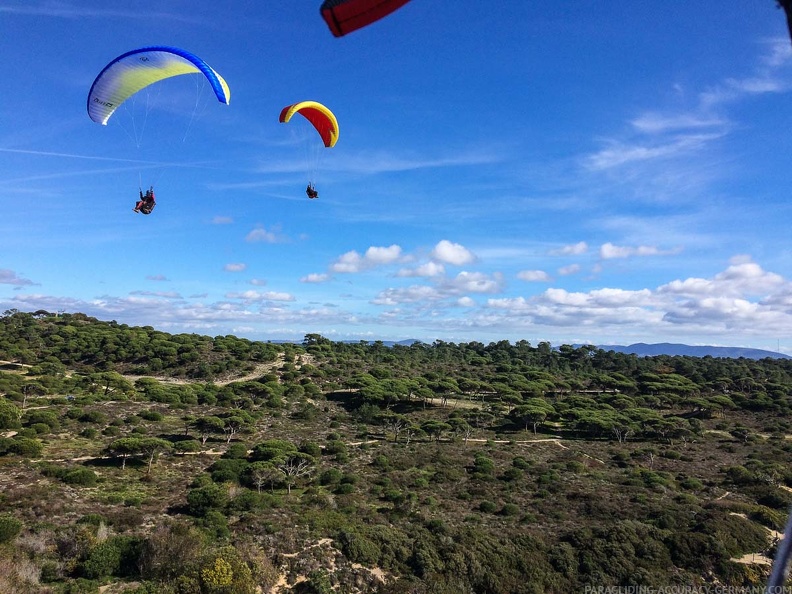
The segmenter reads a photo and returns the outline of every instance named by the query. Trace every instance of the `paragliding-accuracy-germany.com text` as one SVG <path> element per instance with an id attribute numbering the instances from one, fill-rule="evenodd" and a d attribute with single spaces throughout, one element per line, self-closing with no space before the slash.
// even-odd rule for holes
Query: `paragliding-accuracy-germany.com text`
<path id="1" fill-rule="evenodd" d="M 679 585 L 655 586 L 598 586 L 586 585 L 583 590 L 583 594 L 792 594 L 792 587 L 782 587 L 782 586 L 767 588 L 758 586 L 700 585 L 702 586 Z"/>

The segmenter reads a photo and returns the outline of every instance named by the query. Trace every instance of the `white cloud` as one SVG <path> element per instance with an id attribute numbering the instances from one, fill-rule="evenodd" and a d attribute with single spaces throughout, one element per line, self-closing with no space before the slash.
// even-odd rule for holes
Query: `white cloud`
<path id="1" fill-rule="evenodd" d="M 145 277 L 148 280 L 160 282 L 167 281 L 169 280 L 166 276 L 162 275 L 150 275 Z"/>
<path id="2" fill-rule="evenodd" d="M 565 266 L 558 269 L 558 274 L 562 276 L 567 276 L 579 273 L 582 267 L 578 264 L 570 264 L 572 265 Z"/>
<path id="3" fill-rule="evenodd" d="M 277 229 L 268 230 L 264 227 L 257 227 L 248 233 L 245 239 L 248 242 L 253 242 L 276 243 L 284 241 L 284 237 L 280 235 Z"/>
<path id="4" fill-rule="evenodd" d="M 711 133 L 709 134 L 692 134 L 680 135 L 664 142 L 654 143 L 630 143 L 623 141 L 609 141 L 609 147 L 587 157 L 584 162 L 587 167 L 592 170 L 606 170 L 626 164 L 663 158 L 680 156 L 701 149 L 712 141 L 722 137 L 723 133 Z"/>
<path id="5" fill-rule="evenodd" d="M 163 292 L 147 291 L 137 290 L 135 291 L 131 291 L 129 295 L 147 296 L 160 297 L 170 299 L 182 299 L 183 297 L 177 292 L 170 291 L 168 292 Z"/>
<path id="6" fill-rule="evenodd" d="M 564 246 L 558 249 L 552 250 L 550 252 L 551 255 L 579 255 L 584 254 L 588 251 L 588 246 L 585 240 L 577 243 Z"/>
<path id="7" fill-rule="evenodd" d="M 753 262 L 743 262 L 738 264 L 733 264 L 724 271 L 710 279 L 692 278 L 681 280 L 676 280 L 659 287 L 658 292 L 666 294 L 705 299 L 711 297 L 730 297 L 764 295 L 772 295 L 778 291 L 786 292 L 790 290 L 790 283 L 778 274 L 765 271 L 757 264 Z"/>
<path id="8" fill-rule="evenodd" d="M 258 279 L 254 278 L 249 281 L 250 284 L 256 286 L 265 286 L 267 283 L 267 281 L 263 279 Z"/>
<path id="9" fill-rule="evenodd" d="M 442 264 L 434 262 L 428 262 L 413 269 L 401 269 L 396 275 L 400 277 L 435 277 L 443 275 L 445 272 L 445 268 Z"/>
<path id="10" fill-rule="evenodd" d="M 18 276 L 14 271 L 7 269 L 0 269 L 0 284 L 8 284 L 18 286 L 22 286 L 33 285 L 37 284 L 30 280 Z"/>
<path id="11" fill-rule="evenodd" d="M 651 339 L 688 342 L 686 336 L 701 345 L 703 336 L 714 342 L 734 342 L 735 335 L 744 343 L 763 340 L 768 336 L 792 336 L 792 282 L 740 256 L 720 272 L 709 277 L 673 280 L 659 287 L 634 290 L 607 287 L 585 292 L 553 287 L 533 296 L 499 296 L 503 289 L 501 275 L 465 272 L 453 278 L 430 279 L 431 284 L 389 288 L 378 292 L 371 303 L 389 309 L 376 317 L 344 311 L 338 304 L 294 308 L 295 295 L 283 292 L 244 291 L 225 294 L 224 300 L 206 303 L 178 299 L 177 294 L 140 291 L 125 297 L 103 296 L 89 300 L 56 297 L 39 294 L 20 294 L 0 301 L 0 309 L 78 311 L 103 319 L 115 319 L 128 324 L 150 325 L 176 332 L 228 333 L 230 328 L 253 327 L 262 333 L 256 338 L 273 337 L 275 329 L 291 329 L 289 336 L 298 337 L 318 329 L 342 327 L 370 329 L 376 325 L 383 329 L 423 328 L 426 337 L 454 334 L 478 341 L 483 334 L 511 338 L 521 335 L 586 337 L 601 343 L 604 336 L 636 341 Z M 489 298 L 479 304 L 474 296 L 486 294 Z M 192 295 L 196 299 L 206 299 L 206 295 Z"/>
<path id="12" fill-rule="evenodd" d="M 547 282 L 551 281 L 551 277 L 545 271 L 539 270 L 525 270 L 517 273 L 517 278 L 529 282 Z"/>
<path id="13" fill-rule="evenodd" d="M 446 294 L 457 295 L 461 293 L 495 293 L 501 291 L 503 287 L 503 276 L 499 273 L 495 273 L 488 275 L 484 273 L 462 271 L 454 279 L 445 279 L 440 283 L 439 288 Z"/>
<path id="14" fill-rule="evenodd" d="M 239 272 L 244 271 L 247 267 L 247 265 L 243 263 L 229 263 L 224 266 L 224 271 L 235 272 Z"/>
<path id="15" fill-rule="evenodd" d="M 372 304 L 392 306 L 402 304 L 421 302 L 435 301 L 443 297 L 437 289 L 433 287 L 422 285 L 415 285 L 405 288 L 390 288 L 382 291 L 372 300 Z"/>
<path id="16" fill-rule="evenodd" d="M 441 240 L 431 252 L 430 257 L 439 262 L 458 266 L 471 263 L 476 261 L 476 257 L 465 247 L 457 243 L 453 243 L 447 240 Z"/>
<path id="17" fill-rule="evenodd" d="M 617 246 L 609 242 L 604 244 L 600 248 L 600 258 L 605 259 L 627 258 L 634 256 L 648 256 L 667 255 L 676 253 L 680 250 L 662 250 L 654 246 Z"/>
<path id="18" fill-rule="evenodd" d="M 369 247 L 363 256 L 354 250 L 348 252 L 339 257 L 330 267 L 332 272 L 341 273 L 355 273 L 370 269 L 375 267 L 392 263 L 398 261 L 401 255 L 402 250 L 400 246 L 394 244 L 387 247 Z"/>
<path id="19" fill-rule="evenodd" d="M 365 260 L 373 265 L 381 265 L 391 263 L 397 260 L 400 256 L 402 250 L 400 246 L 394 244 L 388 247 L 369 247 L 365 255 Z"/>
<path id="20" fill-rule="evenodd" d="M 691 114 L 690 113 L 667 116 L 654 113 L 646 113 L 632 120 L 631 125 L 636 129 L 642 132 L 649 133 L 659 133 L 682 129 L 720 127 L 728 123 L 718 116 Z"/>
<path id="21" fill-rule="evenodd" d="M 308 283 L 322 283 L 327 281 L 331 278 L 329 274 L 323 273 L 311 273 L 301 278 L 299 282 Z"/>
<path id="22" fill-rule="evenodd" d="M 238 299 L 247 302 L 274 301 L 294 301 L 295 297 L 289 293 L 281 292 L 266 292 L 262 293 L 252 290 L 241 292 L 232 292 L 226 293 L 225 297 L 228 299 Z"/>
<path id="23" fill-rule="evenodd" d="M 233 218 L 226 216 L 216 216 L 211 220 L 212 224 L 220 225 L 229 224 L 233 223 Z"/>

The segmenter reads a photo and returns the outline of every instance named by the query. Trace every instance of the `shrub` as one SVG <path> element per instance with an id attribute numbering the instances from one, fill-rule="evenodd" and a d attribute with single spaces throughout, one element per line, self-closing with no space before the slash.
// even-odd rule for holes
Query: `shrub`
<path id="1" fill-rule="evenodd" d="M 106 415 L 100 411 L 87 411 L 80 415 L 77 420 L 80 422 L 85 423 L 103 424 L 107 422 L 107 415 Z"/>
<path id="2" fill-rule="evenodd" d="M 141 543 L 136 539 L 126 536 L 113 536 L 95 546 L 90 552 L 87 559 L 82 563 L 82 574 L 89 579 L 94 579 L 112 576 L 127 576 L 134 573 Z"/>
<path id="3" fill-rule="evenodd" d="M 330 485 L 339 483 L 341 480 L 343 475 L 341 471 L 335 468 L 329 468 L 321 473 L 319 477 L 319 484 L 324 485 Z"/>
<path id="4" fill-rule="evenodd" d="M 67 472 L 62 478 L 63 482 L 70 485 L 77 486 L 91 487 L 96 485 L 97 479 L 95 472 L 87 468 L 79 468 Z"/>
<path id="5" fill-rule="evenodd" d="M 142 418 L 149 421 L 158 422 L 164 420 L 164 415 L 158 411 L 150 410 L 142 411 L 137 415 Z"/>
<path id="6" fill-rule="evenodd" d="M 520 456 L 515 456 L 512 461 L 512 466 L 518 469 L 524 470 L 530 468 L 530 462 L 525 459 L 524 457 Z"/>
<path id="7" fill-rule="evenodd" d="M 520 508 L 518 505 L 511 503 L 506 503 L 500 510 L 499 514 L 505 516 L 515 516 L 520 514 Z"/>
<path id="8" fill-rule="evenodd" d="M 688 490 L 692 490 L 696 491 L 702 489 L 704 485 L 698 478 L 689 477 L 684 479 L 679 483 L 681 487 Z"/>
<path id="9" fill-rule="evenodd" d="M 222 458 L 227 459 L 244 459 L 247 457 L 247 453 L 248 449 L 246 444 L 240 443 L 234 443 L 229 446 L 222 456 Z"/>
<path id="10" fill-rule="evenodd" d="M 2 514 L 0 517 L 0 543 L 4 543 L 9 542 L 16 538 L 20 533 L 22 529 L 22 522 L 10 514 Z"/>
<path id="11" fill-rule="evenodd" d="M 228 502 L 228 495 L 226 489 L 219 485 L 212 484 L 192 490 L 187 493 L 188 510 L 190 514 L 200 517 L 206 515 L 211 509 L 223 509 Z"/>
<path id="12" fill-rule="evenodd" d="M 7 451 L 10 453 L 25 457 L 32 458 L 40 457 L 43 450 L 43 446 L 39 441 L 25 437 L 12 439 L 8 446 Z"/>
<path id="13" fill-rule="evenodd" d="M 321 454 L 321 448 L 317 443 L 313 442 L 303 442 L 298 448 L 300 452 L 307 454 L 313 457 L 318 458 Z"/>
<path id="14" fill-rule="evenodd" d="M 494 513 L 498 509 L 496 504 L 490 501 L 484 500 L 479 505 L 479 511 L 486 513 Z"/>
<path id="15" fill-rule="evenodd" d="M 334 493 L 341 495 L 349 494 L 354 492 L 355 488 L 353 484 L 345 483 L 338 485 L 334 491 Z"/>

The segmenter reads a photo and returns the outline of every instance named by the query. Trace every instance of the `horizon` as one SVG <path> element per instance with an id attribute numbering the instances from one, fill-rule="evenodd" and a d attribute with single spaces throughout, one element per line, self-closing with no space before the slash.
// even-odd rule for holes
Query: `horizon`
<path id="1" fill-rule="evenodd" d="M 412 0 L 389 16 L 342 38 L 334 38 L 319 14 L 320 0 L 302 0 L 286 5 L 218 6 L 205 1 L 140 2 L 133 11 L 95 1 L 0 0 L 4 34 L 0 42 L 14 90 L 0 97 L 0 166 L 7 198 L 0 224 L 0 309 L 71 311 L 174 333 L 229 334 L 254 340 L 287 340 L 313 333 L 335 340 L 490 342 L 499 340 L 577 344 L 667 343 L 756 349 L 792 355 L 792 271 L 787 224 L 792 176 L 786 157 L 792 115 L 787 108 L 792 82 L 792 50 L 785 18 L 774 2 L 661 6 L 646 0 L 618 3 L 595 0 L 582 12 L 550 2 L 503 2 L 497 11 L 443 0 Z M 178 46 L 201 57 L 228 82 L 230 104 L 220 104 L 197 75 L 181 76 L 154 85 L 100 126 L 88 118 L 85 101 L 94 79 L 112 59 L 132 49 L 154 45 Z M 282 107 L 303 100 L 319 100 L 336 114 L 340 131 L 337 145 L 314 156 L 312 131 L 277 122 Z M 149 217 L 132 213 L 138 189 L 155 185 L 158 206 Z M 315 178 L 319 200 L 307 200 L 305 183 Z"/>

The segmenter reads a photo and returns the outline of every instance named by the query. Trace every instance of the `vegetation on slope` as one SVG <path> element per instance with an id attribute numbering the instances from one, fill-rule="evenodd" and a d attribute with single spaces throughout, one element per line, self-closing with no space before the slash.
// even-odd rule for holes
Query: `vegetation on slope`
<path id="1" fill-rule="evenodd" d="M 300 345 L 259 343 L 228 336 L 177 335 L 69 314 L 5 312 L 0 322 L 0 422 L 0 592 L 95 592 L 109 584 L 108 592 L 241 593 L 256 591 L 422 593 L 504 593 L 581 591 L 586 585 L 762 584 L 768 572 L 762 554 L 771 555 L 792 498 L 792 448 L 788 442 L 792 361 L 772 359 L 757 360 L 678 357 L 643 358 L 584 347 L 500 343 L 436 343 L 388 347 L 380 343 L 339 343 L 311 333 Z"/>

